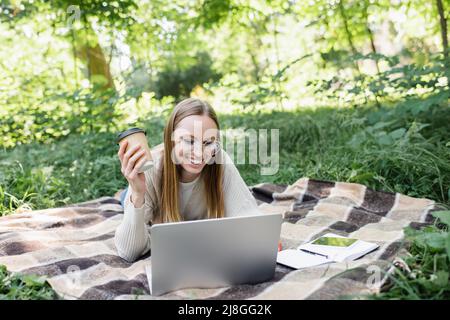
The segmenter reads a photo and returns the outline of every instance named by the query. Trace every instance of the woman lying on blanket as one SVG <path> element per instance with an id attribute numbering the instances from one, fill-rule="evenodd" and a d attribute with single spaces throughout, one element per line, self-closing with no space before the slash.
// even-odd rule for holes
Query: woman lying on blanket
<path id="1" fill-rule="evenodd" d="M 137 173 L 137 169 L 145 160 L 143 150 L 139 145 L 126 151 L 126 143 L 121 146 L 118 153 L 121 164 L 121 172 L 129 183 L 128 188 L 123 192 L 121 197 L 124 208 L 124 217 L 115 234 L 115 243 L 119 256 L 129 261 L 134 261 L 150 250 L 151 240 L 147 225 L 188 220 L 216 218 L 245 215 L 260 214 L 256 201 L 243 180 L 228 154 L 220 148 L 219 124 L 215 111 L 208 103 L 199 99 L 189 98 L 176 105 L 165 127 L 163 147 L 158 151 L 153 150 L 152 155 L 155 164 L 153 168 L 142 173 Z"/>

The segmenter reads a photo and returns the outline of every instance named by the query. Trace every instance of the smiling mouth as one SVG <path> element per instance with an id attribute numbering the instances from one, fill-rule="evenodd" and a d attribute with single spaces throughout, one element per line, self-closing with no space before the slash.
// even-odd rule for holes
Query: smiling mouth
<path id="1" fill-rule="evenodd" d="M 190 159 L 189 164 L 194 166 L 198 166 L 202 164 L 202 161 Z"/>

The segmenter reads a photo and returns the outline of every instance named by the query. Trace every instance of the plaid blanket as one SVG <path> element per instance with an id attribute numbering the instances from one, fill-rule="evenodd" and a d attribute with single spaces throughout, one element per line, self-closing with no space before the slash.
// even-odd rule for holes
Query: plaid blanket
<path id="1" fill-rule="evenodd" d="M 432 222 L 431 211 L 437 210 L 432 200 L 414 198 L 399 194 L 371 190 L 360 184 L 324 181 L 302 178 L 289 186 L 264 183 L 249 187 L 264 213 L 283 212 L 284 221 L 282 225 L 281 238 L 283 249 L 292 248 L 330 232 L 378 243 L 380 248 L 360 259 L 350 262 L 334 263 L 306 269 L 297 270 L 277 264 L 274 278 L 270 281 L 254 285 L 242 285 L 211 289 L 192 288 L 179 290 L 157 297 L 150 296 L 144 266 L 150 262 L 148 254 L 138 261 L 130 263 L 117 256 L 113 240 L 115 230 L 123 217 L 123 210 L 116 197 L 105 197 L 64 207 L 18 213 L 0 218 L 0 264 L 5 264 L 10 271 L 46 276 L 50 284 L 61 297 L 67 299 L 293 299 L 335 299 L 376 292 L 382 288 L 395 257 L 405 250 L 403 229 L 407 226 L 417 228 Z"/>

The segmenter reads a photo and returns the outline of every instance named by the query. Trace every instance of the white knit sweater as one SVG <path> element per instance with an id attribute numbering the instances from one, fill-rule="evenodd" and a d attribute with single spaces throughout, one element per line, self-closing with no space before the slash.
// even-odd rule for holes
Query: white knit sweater
<path id="1" fill-rule="evenodd" d="M 144 203 L 140 208 L 136 208 L 131 201 L 131 195 L 132 191 L 129 186 L 125 199 L 124 206 L 124 215 L 121 223 L 118 227 L 115 234 L 115 243 L 119 256 L 128 261 L 133 261 L 149 251 L 151 247 L 151 239 L 149 231 L 150 225 L 152 221 L 155 198 L 151 191 L 153 189 L 150 183 L 154 182 L 152 170 L 162 170 L 156 166 L 145 173 L 146 178 L 147 190 Z M 223 149 L 222 152 L 224 161 L 223 184 L 225 217 L 239 216 L 261 214 L 255 200 L 228 154 Z M 207 217 L 206 199 L 204 193 L 204 189 L 200 187 L 202 183 L 200 175 L 196 180 L 188 183 L 179 182 L 179 197 L 180 201 L 179 205 L 180 211 L 185 220 L 192 220 L 203 219 Z"/>

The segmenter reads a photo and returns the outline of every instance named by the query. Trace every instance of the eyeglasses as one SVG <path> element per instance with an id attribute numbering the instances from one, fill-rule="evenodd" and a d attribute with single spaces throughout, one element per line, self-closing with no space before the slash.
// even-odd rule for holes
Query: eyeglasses
<path id="1" fill-rule="evenodd" d="M 203 153 L 209 155 L 214 156 L 219 150 L 221 146 L 220 147 L 220 142 L 216 140 L 209 140 L 201 142 L 191 137 L 181 137 L 179 140 L 183 149 L 183 151 L 190 151 L 191 153 L 195 150 L 202 150 Z"/>

